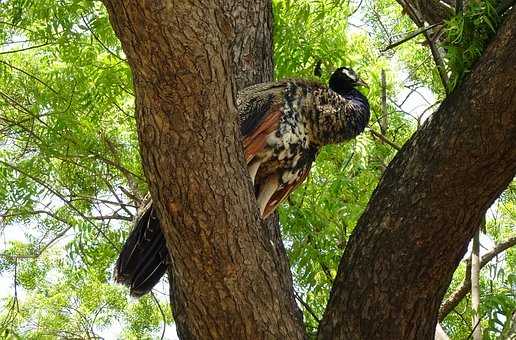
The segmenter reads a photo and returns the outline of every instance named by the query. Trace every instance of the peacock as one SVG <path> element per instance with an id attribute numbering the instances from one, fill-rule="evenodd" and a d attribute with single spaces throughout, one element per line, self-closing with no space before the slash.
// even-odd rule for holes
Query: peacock
<path id="1" fill-rule="evenodd" d="M 237 104 L 245 158 L 250 176 L 253 183 L 259 211 L 262 218 L 267 218 L 290 193 L 305 180 L 321 147 L 328 144 L 337 144 L 351 139 L 363 132 L 369 121 L 370 111 L 368 100 L 356 87 L 368 85 L 359 78 L 355 71 L 347 67 L 340 67 L 334 71 L 330 77 L 328 87 L 318 81 L 298 79 L 289 79 L 258 84 L 246 88 L 238 94 Z M 130 293 L 134 296 L 142 296 L 153 288 L 164 274 L 170 261 L 165 241 L 155 209 L 149 199 L 136 221 L 135 226 L 123 247 L 115 266 L 115 280 L 130 287 Z"/>

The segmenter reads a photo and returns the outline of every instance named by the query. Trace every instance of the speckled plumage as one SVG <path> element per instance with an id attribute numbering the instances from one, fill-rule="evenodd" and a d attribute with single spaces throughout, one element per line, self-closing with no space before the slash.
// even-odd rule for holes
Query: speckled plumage
<path id="1" fill-rule="evenodd" d="M 237 101 L 245 157 L 254 187 L 261 216 L 265 218 L 300 184 L 305 180 L 320 148 L 325 145 L 338 143 L 351 139 L 363 131 L 369 120 L 369 105 L 366 98 L 353 87 L 362 83 L 351 69 L 339 68 L 331 75 L 329 88 L 320 82 L 295 79 L 259 84 L 249 87 L 240 92 Z M 115 280 L 129 286 L 133 296 L 140 296 L 151 290 L 165 272 L 169 260 L 164 237 L 160 229 L 158 220 L 151 203 L 148 203 L 125 244 L 117 262 L 115 270 Z"/>
<path id="2" fill-rule="evenodd" d="M 240 95 L 237 103 L 239 108 L 247 164 L 255 186 L 257 201 L 263 217 L 267 217 L 288 194 L 306 178 L 319 149 L 322 145 L 339 143 L 354 137 L 363 131 L 369 119 L 369 106 L 366 98 L 353 88 L 347 89 L 340 94 L 318 82 L 295 79 L 255 85 L 243 91 Z M 264 122 L 270 123 L 274 127 L 259 135 L 252 134 Z M 267 118 L 278 121 L 269 122 Z"/>

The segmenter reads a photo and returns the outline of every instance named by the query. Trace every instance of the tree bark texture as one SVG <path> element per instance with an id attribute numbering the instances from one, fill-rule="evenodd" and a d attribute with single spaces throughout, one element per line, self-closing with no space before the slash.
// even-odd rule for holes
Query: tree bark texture
<path id="1" fill-rule="evenodd" d="M 467 80 L 446 99 L 439 109 L 405 145 L 388 167 L 375 191 L 350 240 L 343 256 L 330 296 L 328 306 L 319 328 L 318 339 L 433 339 L 440 303 L 456 268 L 465 252 L 469 241 L 480 224 L 486 210 L 514 177 L 516 170 L 516 34 L 516 12 L 514 8 Z"/>
<path id="2" fill-rule="evenodd" d="M 132 1 L 104 0 L 114 28 L 121 42 L 133 72 L 139 137 L 144 169 L 150 185 L 151 194 L 159 215 L 171 257 L 173 313 L 181 339 L 298 339 L 304 337 L 304 329 L 294 302 L 290 273 L 285 271 L 284 250 L 278 242 L 277 224 L 271 223 L 271 229 L 262 228 L 244 159 L 235 105 L 237 88 L 271 78 L 272 58 L 260 49 L 260 44 L 269 48 L 272 20 L 270 16 L 271 6 L 269 1 Z M 255 35 L 247 36 L 252 30 Z"/>

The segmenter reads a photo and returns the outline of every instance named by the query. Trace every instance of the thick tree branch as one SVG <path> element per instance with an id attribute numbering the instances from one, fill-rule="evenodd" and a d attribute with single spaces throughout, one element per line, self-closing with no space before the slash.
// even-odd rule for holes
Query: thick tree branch
<path id="1" fill-rule="evenodd" d="M 516 91 L 514 62 L 516 53 L 516 11 L 512 10 L 506 21 L 469 76 L 445 101 L 401 149 L 386 170 L 350 239 L 340 264 L 325 314 L 321 322 L 318 335 L 319 339 L 428 339 L 434 336 L 439 307 L 455 269 L 466 251 L 468 243 L 489 207 L 510 182 L 516 173 Z"/>
<path id="2" fill-rule="evenodd" d="M 465 277 L 463 282 L 460 287 L 455 290 L 442 305 L 439 314 L 439 320 L 442 321 L 462 300 L 469 292 L 471 288 L 471 264 L 469 260 L 467 264 Z M 515 245 L 516 245 L 516 235 L 503 242 L 495 246 L 491 251 L 483 255 L 480 262 L 480 267 L 481 269 L 485 266 L 495 257 L 501 253 Z"/>

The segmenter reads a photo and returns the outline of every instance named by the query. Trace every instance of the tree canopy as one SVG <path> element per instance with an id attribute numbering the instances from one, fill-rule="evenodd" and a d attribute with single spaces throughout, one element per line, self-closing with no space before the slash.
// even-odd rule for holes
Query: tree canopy
<path id="1" fill-rule="evenodd" d="M 166 286 L 160 286 L 153 294 L 137 300 L 129 298 L 126 289 L 113 283 L 112 270 L 118 252 L 128 233 L 137 209 L 148 189 L 140 160 L 135 117 L 133 77 L 120 43 L 114 32 L 103 4 L 96 1 L 7 0 L 0 2 L 0 227 L 3 240 L 0 244 L 1 303 L 0 334 L 14 338 L 95 338 L 119 332 L 121 338 L 156 338 L 173 322 Z M 470 73 L 507 14 L 504 2 L 480 1 L 433 21 L 422 8 L 415 19 L 408 2 L 391 0 L 348 2 L 335 0 L 313 1 L 274 0 L 274 78 L 279 79 L 289 77 L 312 78 L 315 65 L 321 60 L 324 82 L 335 67 L 350 64 L 371 86 L 365 92 L 371 104 L 372 119 L 366 132 L 348 144 L 325 147 L 318 157 L 309 178 L 279 209 L 281 228 L 292 271 L 296 298 L 302 309 L 308 335 L 314 335 L 323 316 L 344 249 L 375 188 L 395 155 L 447 97 Z M 485 338 L 507 338 L 514 327 L 516 254 L 514 250 L 516 215 L 516 188 L 513 181 L 487 212 L 480 240 L 484 256 L 494 255 L 483 263 L 480 280 L 481 294 L 480 319 Z M 445 299 L 441 316 L 443 328 L 451 339 L 466 339 L 472 331 L 468 288 L 461 287 L 468 278 L 469 262 L 465 260 L 457 268 Z M 465 292 L 453 300 L 460 288 Z M 504 249 L 494 247 L 505 243 Z"/>

